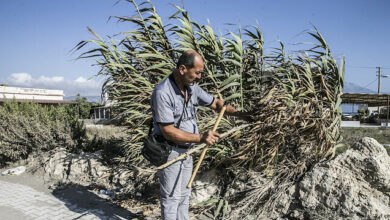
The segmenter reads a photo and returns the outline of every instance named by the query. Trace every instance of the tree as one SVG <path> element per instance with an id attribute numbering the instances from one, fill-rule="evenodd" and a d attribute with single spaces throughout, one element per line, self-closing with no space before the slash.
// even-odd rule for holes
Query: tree
<path id="1" fill-rule="evenodd" d="M 77 96 L 75 100 L 73 101 L 77 102 L 77 109 L 79 117 L 79 118 L 84 119 L 88 119 L 90 117 L 90 113 L 92 108 L 94 104 L 89 102 L 88 101 L 86 97 L 81 97 L 80 94 L 77 94 Z"/>

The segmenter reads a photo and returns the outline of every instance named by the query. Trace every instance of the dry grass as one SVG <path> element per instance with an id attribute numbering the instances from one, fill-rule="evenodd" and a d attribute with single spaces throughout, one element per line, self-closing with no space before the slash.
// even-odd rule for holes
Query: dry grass
<path id="1" fill-rule="evenodd" d="M 341 133 L 343 137 L 343 141 L 347 146 L 346 148 L 340 149 L 338 153 L 340 153 L 344 151 L 362 138 L 365 137 L 370 137 L 376 139 L 380 144 L 384 144 L 386 149 L 390 156 L 390 129 L 381 129 L 359 128 L 349 128 L 347 129 L 341 129 Z"/>
<path id="2" fill-rule="evenodd" d="M 117 139 L 124 138 L 127 134 L 128 128 L 122 126 L 108 125 L 102 125 L 104 126 L 96 127 L 91 126 L 86 128 L 86 133 L 88 140 L 92 140 L 93 138 L 97 137 L 100 139 L 106 140 L 109 139 Z"/>

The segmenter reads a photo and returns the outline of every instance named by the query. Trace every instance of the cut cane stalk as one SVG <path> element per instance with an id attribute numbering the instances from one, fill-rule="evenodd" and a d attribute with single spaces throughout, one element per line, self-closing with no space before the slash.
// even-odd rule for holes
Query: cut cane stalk
<path id="1" fill-rule="evenodd" d="M 187 186 L 187 188 L 190 188 L 193 181 L 196 175 L 197 171 L 198 170 L 203 159 L 207 150 L 208 146 L 206 146 L 204 147 L 198 162 L 195 168 Z M 220 120 L 221 120 L 226 109 L 226 106 L 222 106 L 224 107 L 222 108 L 215 124 L 213 128 L 214 133 L 215 132 L 219 124 Z"/>

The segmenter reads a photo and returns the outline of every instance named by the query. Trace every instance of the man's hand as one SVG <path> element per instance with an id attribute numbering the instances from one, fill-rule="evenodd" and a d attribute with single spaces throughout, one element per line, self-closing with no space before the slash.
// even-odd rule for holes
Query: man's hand
<path id="1" fill-rule="evenodd" d="M 200 142 L 202 143 L 206 143 L 208 145 L 212 145 L 218 142 L 221 137 L 219 133 L 209 130 L 211 131 L 204 132 L 206 133 L 201 134 L 201 138 Z"/>
<path id="2" fill-rule="evenodd" d="M 222 108 L 225 104 L 226 105 L 226 109 L 225 114 L 231 116 L 237 117 L 246 121 L 250 123 L 255 121 L 255 117 L 253 115 L 254 112 L 241 112 L 236 109 L 232 106 L 227 104 L 223 101 L 217 98 L 215 98 L 213 103 L 210 106 L 210 108 L 214 110 L 219 112 Z"/>
<path id="3" fill-rule="evenodd" d="M 253 116 L 253 112 L 238 112 L 237 117 L 238 117 L 250 123 L 255 121 L 255 117 Z"/>

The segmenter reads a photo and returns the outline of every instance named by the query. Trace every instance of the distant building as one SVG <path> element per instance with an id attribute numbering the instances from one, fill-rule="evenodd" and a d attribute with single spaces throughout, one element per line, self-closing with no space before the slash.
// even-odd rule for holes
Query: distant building
<path id="1" fill-rule="evenodd" d="M 114 102 L 108 99 L 108 95 L 106 92 L 103 96 L 103 100 L 104 104 L 103 106 L 98 106 L 94 107 L 92 111 L 93 111 L 91 115 L 91 119 L 99 120 L 102 119 L 111 119 L 111 108 L 114 103 Z"/>
<path id="2" fill-rule="evenodd" d="M 101 106 L 99 107 L 94 107 L 92 111 L 93 111 L 92 115 L 91 116 L 92 119 L 111 119 L 111 106 Z"/>
<path id="3" fill-rule="evenodd" d="M 376 115 L 380 116 L 380 114 L 382 114 L 386 116 L 386 118 L 379 118 L 375 121 L 382 126 L 384 126 L 389 127 L 390 123 L 388 111 L 389 108 L 390 110 L 390 94 L 373 94 L 351 93 L 344 93 L 341 97 L 343 105 L 344 104 L 350 104 L 354 105 L 357 104 L 363 105 L 366 107 L 361 107 L 358 109 L 367 110 L 368 110 L 369 115 Z"/>
<path id="4" fill-rule="evenodd" d="M 63 90 L 54 90 L 44 89 L 28 88 L 12 87 L 4 86 L 0 86 L 0 104 L 7 100 L 14 100 L 18 102 L 26 102 L 24 101 L 45 104 L 76 104 L 76 102 L 63 100 L 64 94 Z"/>

